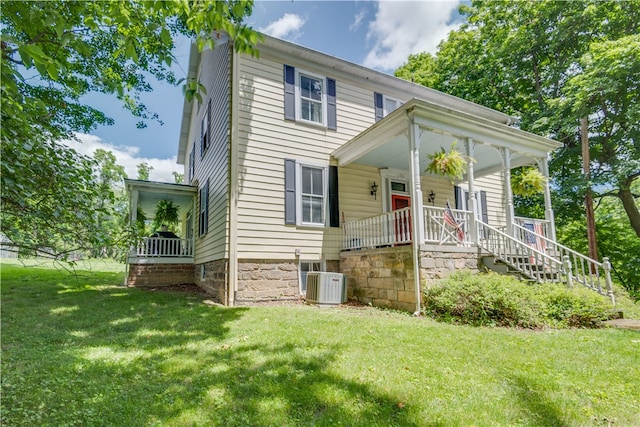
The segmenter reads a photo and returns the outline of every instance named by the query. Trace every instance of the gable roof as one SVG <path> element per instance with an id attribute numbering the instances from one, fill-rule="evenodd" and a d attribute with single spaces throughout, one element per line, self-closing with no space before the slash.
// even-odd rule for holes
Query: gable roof
<path id="1" fill-rule="evenodd" d="M 294 58 L 303 61 L 315 64 L 319 67 L 330 70 L 339 77 L 367 82 L 372 85 L 410 93 L 412 98 L 418 98 L 440 106 L 464 112 L 471 115 L 508 126 L 515 123 L 516 119 L 509 115 L 428 87 L 404 80 L 389 74 L 378 71 L 299 45 L 263 34 L 264 41 L 258 45 L 261 56 L 268 56 L 280 59 L 284 62 L 290 61 Z M 189 128 L 191 120 L 191 111 L 190 104 L 185 97 L 184 101 L 177 159 L 177 164 L 184 164 L 188 144 Z M 190 51 L 188 78 L 196 78 L 201 55 L 193 42 Z M 222 39 L 222 43 L 226 43 L 228 39 Z"/>

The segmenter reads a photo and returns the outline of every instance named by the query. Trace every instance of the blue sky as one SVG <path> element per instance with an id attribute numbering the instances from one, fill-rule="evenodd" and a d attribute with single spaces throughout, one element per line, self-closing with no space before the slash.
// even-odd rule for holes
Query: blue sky
<path id="1" fill-rule="evenodd" d="M 408 55 L 425 51 L 435 53 L 438 43 L 461 24 L 457 11 L 460 1 L 281 1 L 255 0 L 253 14 L 246 20 L 254 29 L 364 66 L 391 73 L 407 59 Z M 69 143 L 84 154 L 92 154 L 96 148 L 112 150 L 131 178 L 136 178 L 136 164 L 147 162 L 154 167 L 150 179 L 161 181 L 172 181 L 172 171 L 182 172 L 183 168 L 175 163 L 183 99 L 180 88 L 151 81 L 154 91 L 142 97 L 148 108 L 159 115 L 163 125 L 151 121 L 145 129 L 136 129 L 137 120 L 112 97 L 101 95 L 92 95 L 86 98 L 87 102 L 111 116 L 116 121 L 114 125 L 96 129 L 91 135 L 80 135 L 81 145 Z M 189 46 L 187 39 L 177 41 L 175 55 L 177 60 L 174 69 L 179 78 L 186 74 Z"/>

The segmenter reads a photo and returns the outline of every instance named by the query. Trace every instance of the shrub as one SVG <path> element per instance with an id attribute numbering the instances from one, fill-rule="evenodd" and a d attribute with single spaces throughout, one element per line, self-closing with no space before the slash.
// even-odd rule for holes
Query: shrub
<path id="1" fill-rule="evenodd" d="M 450 322 L 480 326 L 501 326 L 531 328 L 556 327 L 599 327 L 601 321 L 608 318 L 611 308 L 607 299 L 591 291 L 584 289 L 567 289 L 564 285 L 556 284 L 537 285 L 521 281 L 515 278 L 494 273 L 476 274 L 469 272 L 457 272 L 444 279 L 440 285 L 424 291 L 424 313 L 437 319 Z"/>

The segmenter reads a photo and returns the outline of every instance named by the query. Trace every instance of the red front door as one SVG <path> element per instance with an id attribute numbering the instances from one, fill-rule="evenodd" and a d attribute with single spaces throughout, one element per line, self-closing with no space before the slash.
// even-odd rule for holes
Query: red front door
<path id="1" fill-rule="evenodd" d="M 395 244 L 405 244 L 411 241 L 411 218 L 410 213 L 408 210 L 395 213 L 394 225 L 395 233 Z M 410 207 L 411 203 L 411 199 L 409 196 L 399 195 L 392 195 L 391 198 L 392 211 L 397 211 L 401 209 Z"/>

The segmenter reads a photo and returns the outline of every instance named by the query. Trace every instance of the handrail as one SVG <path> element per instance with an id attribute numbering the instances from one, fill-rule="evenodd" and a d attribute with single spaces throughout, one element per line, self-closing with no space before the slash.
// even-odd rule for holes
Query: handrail
<path id="1" fill-rule="evenodd" d="M 560 281 L 565 272 L 563 262 L 556 259 L 487 224 L 477 219 L 477 225 L 482 231 L 484 238 L 479 241 L 478 245 L 527 277 L 541 283 L 547 281 Z"/>
<path id="2" fill-rule="evenodd" d="M 571 272 L 571 281 L 575 280 L 581 284 L 603 295 L 607 295 L 615 302 L 610 275 L 608 272 L 609 265 L 607 257 L 603 263 L 586 256 L 535 232 L 528 229 L 517 224 L 514 224 L 514 231 L 517 237 L 520 241 L 525 243 L 530 239 L 536 241 L 531 243 L 544 249 L 545 252 L 566 264 L 565 269 Z M 604 280 L 606 288 L 606 293 L 602 288 L 602 278 L 601 270 L 604 271 Z"/>

